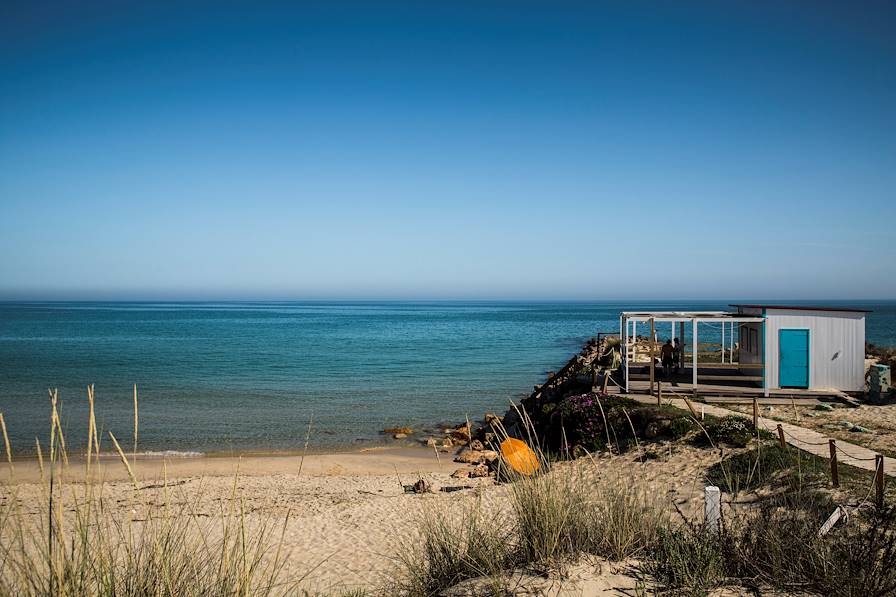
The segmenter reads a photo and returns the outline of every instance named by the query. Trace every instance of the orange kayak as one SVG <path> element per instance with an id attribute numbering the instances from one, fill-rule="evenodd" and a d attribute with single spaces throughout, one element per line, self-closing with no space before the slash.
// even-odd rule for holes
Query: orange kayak
<path id="1" fill-rule="evenodd" d="M 539 462 L 537 456 L 529 446 L 524 442 L 515 438 L 506 438 L 500 445 L 500 451 L 505 460 L 512 469 L 519 473 L 530 477 L 539 467 Z"/>

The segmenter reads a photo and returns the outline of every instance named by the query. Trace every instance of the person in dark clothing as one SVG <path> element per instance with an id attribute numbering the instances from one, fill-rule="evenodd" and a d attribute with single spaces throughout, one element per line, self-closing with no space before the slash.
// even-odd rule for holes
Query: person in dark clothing
<path id="1" fill-rule="evenodd" d="M 661 359 L 663 370 L 663 376 L 668 379 L 671 375 L 671 371 L 673 362 L 673 347 L 671 339 L 667 339 L 667 340 L 661 349 Z"/>

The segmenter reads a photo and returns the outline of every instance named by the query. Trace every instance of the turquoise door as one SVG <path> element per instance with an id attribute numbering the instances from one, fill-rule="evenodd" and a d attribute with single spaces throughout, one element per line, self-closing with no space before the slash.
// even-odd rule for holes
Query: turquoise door
<path id="1" fill-rule="evenodd" d="M 809 329 L 781 329 L 779 337 L 779 387 L 809 388 Z"/>

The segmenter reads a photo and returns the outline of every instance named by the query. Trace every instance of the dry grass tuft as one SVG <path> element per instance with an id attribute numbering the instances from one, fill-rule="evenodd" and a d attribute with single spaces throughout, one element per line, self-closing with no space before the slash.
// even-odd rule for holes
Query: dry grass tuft
<path id="1" fill-rule="evenodd" d="M 302 579 L 282 579 L 286 554 L 282 548 L 287 516 L 277 541 L 275 529 L 265 520 L 248 525 L 235 483 L 229 509 L 212 516 L 193 510 L 198 496 L 177 495 L 170 499 L 167 479 L 160 493 L 149 494 L 135 491 L 127 508 L 122 508 L 104 496 L 104 484 L 87 475 L 84 485 L 66 485 L 63 472 L 68 461 L 58 410 L 58 392 L 51 391 L 51 431 L 46 465 L 49 479 L 44 483 L 44 460 L 39 438 L 35 438 L 41 469 L 41 498 L 35 514 L 33 503 L 21 504 L 15 487 L 4 487 L 7 496 L 0 508 L 0 595 L 79 597 L 193 597 L 208 596 L 259 597 L 300 594 L 297 585 Z M 98 445 L 93 408 L 93 387 L 89 386 L 90 419 L 88 425 L 88 464 Z M 129 462 L 113 433 L 110 437 L 136 489 L 137 481 Z"/>

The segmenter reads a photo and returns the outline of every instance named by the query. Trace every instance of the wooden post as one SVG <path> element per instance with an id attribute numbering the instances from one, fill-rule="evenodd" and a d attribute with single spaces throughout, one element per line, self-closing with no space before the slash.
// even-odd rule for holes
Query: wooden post
<path id="1" fill-rule="evenodd" d="M 878 508 L 883 508 L 884 502 L 884 456 L 878 453 L 875 457 L 875 474 L 876 496 L 876 504 Z"/>
<path id="2" fill-rule="evenodd" d="M 759 427 L 758 426 L 759 411 L 758 406 L 758 399 L 754 395 L 753 400 L 753 424 L 754 430 L 758 431 Z"/>
<path id="3" fill-rule="evenodd" d="M 783 428 L 781 424 L 778 424 L 777 427 L 778 434 L 780 445 L 782 449 L 786 449 L 786 443 Z"/>
<path id="4" fill-rule="evenodd" d="M 662 382 L 658 380 L 656 383 L 657 387 L 656 395 L 657 397 L 657 405 L 660 406 L 662 405 L 662 393 L 661 384 Z"/>
<path id="5" fill-rule="evenodd" d="M 609 370 L 608 370 L 604 372 L 604 373 L 601 390 L 602 393 L 605 394 L 607 393 L 608 384 L 609 380 Z"/>
<path id="6" fill-rule="evenodd" d="M 829 439 L 831 475 L 833 488 L 839 487 L 839 479 L 837 462 L 836 439 Z"/>
<path id="7" fill-rule="evenodd" d="M 655 356 L 656 352 L 655 341 L 655 321 L 652 317 L 649 319 L 650 331 L 650 367 L 649 372 L 650 390 L 650 394 L 653 394 L 654 390 L 655 374 Z"/>

